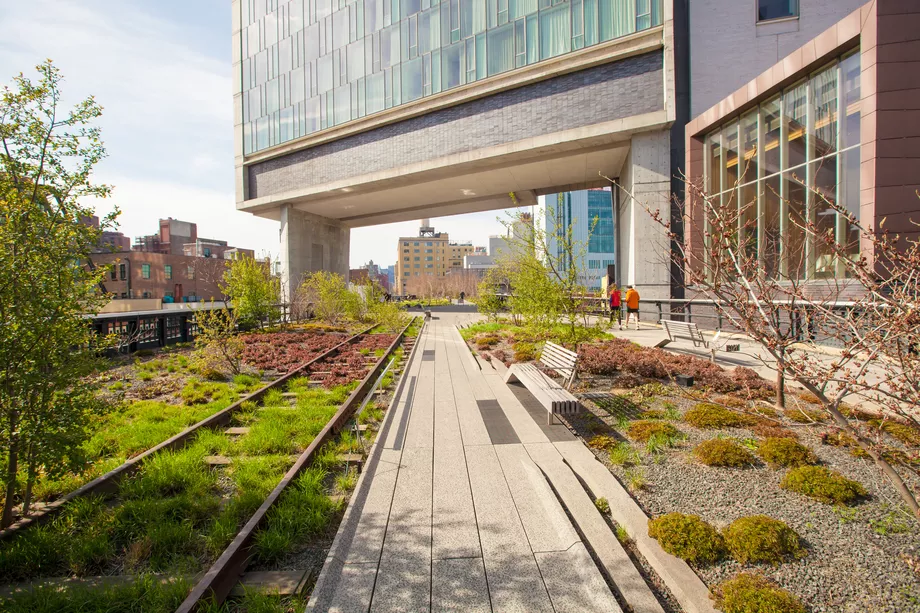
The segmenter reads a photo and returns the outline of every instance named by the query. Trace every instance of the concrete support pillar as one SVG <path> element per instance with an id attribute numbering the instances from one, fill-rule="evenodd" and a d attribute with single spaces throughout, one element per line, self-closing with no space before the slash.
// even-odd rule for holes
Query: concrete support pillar
<path id="1" fill-rule="evenodd" d="M 635 285 L 643 299 L 670 298 L 670 264 L 671 260 L 670 243 L 665 229 L 649 214 L 657 210 L 665 221 L 670 220 L 670 139 L 668 131 L 659 131 L 639 134 L 632 137 L 630 150 L 620 176 L 620 192 L 618 218 L 620 277 L 620 286 Z"/>
<path id="2" fill-rule="evenodd" d="M 280 255 L 282 288 L 284 298 L 288 303 L 302 280 L 304 275 L 315 271 L 324 270 L 342 275 L 347 281 L 349 272 L 350 229 L 335 220 L 314 215 L 297 210 L 290 205 L 283 205 L 281 212 L 281 251 Z"/>

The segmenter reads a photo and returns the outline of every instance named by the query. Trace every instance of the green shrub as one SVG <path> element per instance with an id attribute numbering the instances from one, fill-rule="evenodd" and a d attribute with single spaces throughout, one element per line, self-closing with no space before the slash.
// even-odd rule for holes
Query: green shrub
<path id="1" fill-rule="evenodd" d="M 517 362 L 527 362 L 535 360 L 537 356 L 537 352 L 535 347 L 532 343 L 522 342 L 518 342 L 513 345 L 514 359 Z"/>
<path id="2" fill-rule="evenodd" d="M 783 411 L 784 415 L 789 419 L 797 423 L 807 424 L 824 421 L 824 413 L 821 411 L 802 408 L 790 408 Z"/>
<path id="3" fill-rule="evenodd" d="M 760 443 L 757 451 L 759 456 L 772 466 L 793 467 L 816 464 L 818 460 L 815 454 L 807 447 L 790 438 L 781 438 L 769 437 Z"/>
<path id="4" fill-rule="evenodd" d="M 639 418 L 646 420 L 663 420 L 667 419 L 667 415 L 665 411 L 660 409 L 648 409 L 639 414 Z"/>
<path id="5" fill-rule="evenodd" d="M 754 422 L 751 418 L 721 406 L 710 403 L 699 403 L 685 413 L 684 420 L 691 425 L 700 429 L 710 429 L 733 428 L 749 425 Z"/>
<path id="6" fill-rule="evenodd" d="M 655 435 L 661 435 L 669 439 L 677 439 L 680 435 L 680 431 L 670 423 L 650 420 L 638 420 L 629 425 L 627 434 L 631 439 L 641 442 L 646 442 Z"/>
<path id="7" fill-rule="evenodd" d="M 740 573 L 732 579 L 722 582 L 713 589 L 713 596 L 716 607 L 726 613 L 806 613 L 806 608 L 793 594 L 780 588 L 774 583 L 762 576 L 749 573 Z"/>
<path id="8" fill-rule="evenodd" d="M 595 449 L 609 451 L 618 445 L 619 441 L 614 437 L 606 435 L 598 435 L 591 438 L 588 442 L 588 447 Z"/>
<path id="9" fill-rule="evenodd" d="M 670 513 L 648 521 L 648 535 L 656 539 L 665 551 L 686 561 L 702 565 L 714 563 L 721 559 L 726 553 L 724 539 L 713 526 L 706 522 L 696 515 L 686 515 L 679 513 Z"/>
<path id="10" fill-rule="evenodd" d="M 907 446 L 920 446 L 920 431 L 908 425 L 902 423 L 890 421 L 885 421 L 881 428 L 891 436 Z"/>
<path id="11" fill-rule="evenodd" d="M 763 563 L 778 564 L 789 558 L 798 559 L 807 555 L 800 543 L 798 534 L 783 522 L 763 515 L 738 518 L 723 532 L 725 543 L 733 558 L 742 564 L 753 563 Z"/>
<path id="12" fill-rule="evenodd" d="M 782 488 L 808 496 L 829 504 L 832 503 L 847 504 L 867 494 L 865 488 L 860 484 L 822 466 L 802 466 L 791 469 L 786 475 L 780 484 Z"/>
<path id="13" fill-rule="evenodd" d="M 750 466 L 755 463 L 755 458 L 749 451 L 734 441 L 727 439 L 712 439 L 699 444 L 693 451 L 698 460 L 707 466 L 726 467 L 741 467 Z"/>

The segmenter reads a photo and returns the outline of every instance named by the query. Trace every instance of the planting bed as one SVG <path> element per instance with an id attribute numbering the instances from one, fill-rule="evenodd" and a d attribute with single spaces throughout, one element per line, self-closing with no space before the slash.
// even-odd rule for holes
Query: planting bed
<path id="1" fill-rule="evenodd" d="M 774 411 L 763 398 L 769 397 L 770 383 L 753 378 L 749 372 L 726 371 L 708 364 L 691 363 L 682 355 L 679 373 L 694 368 L 707 389 L 684 390 L 659 379 L 661 362 L 648 360 L 618 340 L 616 347 L 586 353 L 585 366 L 599 373 L 581 380 L 587 412 L 567 420 L 652 519 L 674 512 L 698 516 L 721 531 L 740 518 L 762 515 L 785 522 L 800 538 L 803 551 L 775 564 L 744 562 L 726 549 L 715 563 L 690 563 L 711 589 L 742 571 L 764 575 L 795 595 L 812 613 L 895 613 L 920 611 L 920 530 L 876 466 L 837 434 L 830 423 L 811 421 L 806 415 L 820 418 L 820 412 L 807 395 L 790 395 L 787 414 Z M 897 470 L 915 492 L 920 492 L 920 431 L 879 424 L 869 416 L 852 410 L 850 415 L 899 462 Z M 798 465 L 806 465 L 805 473 L 839 474 L 831 490 L 802 489 L 787 473 Z M 830 504 L 819 499 L 826 490 L 832 496 L 857 494 L 848 504 Z M 613 369 L 612 364 L 626 365 L 623 370 Z M 857 482 L 848 485 L 840 477 Z M 816 461 L 818 469 L 806 466 Z"/>
<path id="2" fill-rule="evenodd" d="M 341 354 L 322 363 L 334 375 L 290 378 L 283 389 L 273 389 L 262 396 L 260 403 L 244 402 L 227 429 L 201 431 L 180 451 L 164 451 L 145 460 L 137 473 L 123 481 L 116 495 L 76 499 L 46 525 L 33 527 L 0 544 L 0 579 L 7 585 L 49 577 L 131 576 L 137 578 L 103 591 L 74 585 L 63 602 L 55 593 L 56 588 L 40 588 L 33 594 L 21 594 L 0 607 L 12 611 L 119 610 L 130 602 L 136 611 L 175 611 L 197 575 L 216 559 L 297 458 L 305 450 L 396 337 L 392 335 L 366 335 Z M 318 537 L 332 539 L 334 520 L 343 508 L 343 496 L 354 485 L 356 466 L 346 461 L 363 451 L 374 430 L 346 429 L 314 455 L 311 465 L 301 472 L 272 509 L 253 540 L 253 562 L 265 568 L 303 552 L 303 544 Z M 301 601 L 250 594 L 225 608 L 232 610 L 285 610 Z M 360 420 L 373 425 L 383 418 L 381 408 L 372 403 Z"/>
<path id="3" fill-rule="evenodd" d="M 283 374 L 323 353 L 348 338 L 345 329 L 309 325 L 287 331 L 271 333 L 253 333 L 244 335 L 244 374 L 237 375 L 230 381 L 204 380 L 198 370 L 192 350 L 185 346 L 166 349 L 149 355 L 145 354 L 131 358 L 117 357 L 114 366 L 92 377 L 100 399 L 112 408 L 94 419 L 88 426 L 92 434 L 83 446 L 78 468 L 58 476 L 41 476 L 35 484 L 34 495 L 37 509 L 116 467 L 203 419 L 231 405 L 242 397 L 255 391 L 277 374 Z M 340 384 L 350 379 L 351 372 L 335 380 Z"/>

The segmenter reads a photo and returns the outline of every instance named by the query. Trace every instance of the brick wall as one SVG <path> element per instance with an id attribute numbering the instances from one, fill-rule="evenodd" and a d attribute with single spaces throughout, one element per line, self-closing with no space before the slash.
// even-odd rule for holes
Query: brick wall
<path id="1" fill-rule="evenodd" d="M 249 199 L 262 197 L 309 185 L 316 185 L 404 165 L 426 161 L 455 153 L 508 143 L 551 133 L 659 110 L 663 108 L 662 52 L 655 52 L 556 77 L 430 113 L 253 165 L 249 169 Z"/>

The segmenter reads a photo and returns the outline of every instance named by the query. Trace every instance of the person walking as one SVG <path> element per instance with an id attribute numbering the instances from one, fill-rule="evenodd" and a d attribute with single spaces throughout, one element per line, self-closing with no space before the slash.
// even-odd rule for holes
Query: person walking
<path id="1" fill-rule="evenodd" d="M 617 321 L 619 330 L 623 329 L 621 305 L 621 294 L 619 289 L 615 284 L 611 286 L 610 293 L 610 299 L 609 303 L 610 307 L 610 323 L 612 324 L 615 317 Z"/>
<path id="2" fill-rule="evenodd" d="M 639 330 L 639 304 L 640 296 L 638 291 L 631 285 L 629 285 L 625 296 L 627 309 L 626 324 L 627 329 L 632 316 L 635 315 L 636 330 Z"/>

